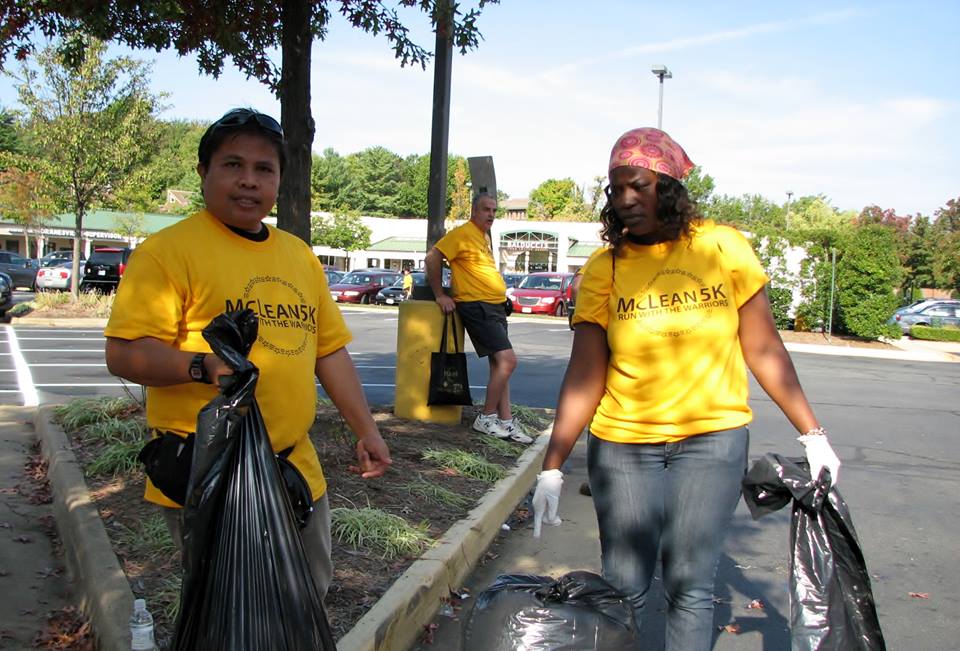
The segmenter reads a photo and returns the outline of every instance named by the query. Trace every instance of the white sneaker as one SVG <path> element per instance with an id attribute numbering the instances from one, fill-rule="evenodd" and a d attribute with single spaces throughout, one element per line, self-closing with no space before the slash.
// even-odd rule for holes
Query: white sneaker
<path id="1" fill-rule="evenodd" d="M 533 442 L 533 438 L 524 432 L 521 426 L 513 419 L 506 421 L 498 419 L 500 427 L 509 433 L 509 437 L 512 441 L 523 444 L 528 444 Z"/>
<path id="2" fill-rule="evenodd" d="M 500 439 L 509 439 L 512 434 L 502 426 L 496 414 L 486 415 L 482 414 L 478 414 L 472 425 L 472 429 L 481 433 L 491 435 Z"/>

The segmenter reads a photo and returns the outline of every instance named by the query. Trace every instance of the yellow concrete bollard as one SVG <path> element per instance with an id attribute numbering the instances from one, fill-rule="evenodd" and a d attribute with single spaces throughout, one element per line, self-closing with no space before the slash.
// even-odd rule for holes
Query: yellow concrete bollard
<path id="1" fill-rule="evenodd" d="M 460 423 L 462 406 L 428 406 L 431 353 L 438 352 L 444 322 L 443 313 L 434 301 L 408 300 L 399 304 L 395 388 L 395 415 L 402 418 L 443 423 Z M 456 324 L 458 340 L 463 348 L 464 336 L 462 324 L 457 318 Z M 448 352 L 454 352 L 452 333 L 448 333 Z"/>

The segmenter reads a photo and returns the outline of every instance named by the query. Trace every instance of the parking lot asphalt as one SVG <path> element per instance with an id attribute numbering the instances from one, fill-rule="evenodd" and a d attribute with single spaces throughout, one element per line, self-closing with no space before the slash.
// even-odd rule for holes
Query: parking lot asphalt
<path id="1" fill-rule="evenodd" d="M 844 463 L 841 484 L 863 544 L 889 648 L 953 649 L 960 629 L 955 617 L 960 601 L 955 565 L 960 537 L 960 507 L 955 497 L 960 487 L 960 453 L 955 441 L 960 425 L 956 397 L 960 384 L 960 366 L 954 363 L 812 354 L 794 350 L 794 359 L 814 407 L 833 434 L 833 442 Z M 786 598 L 786 512 L 753 522 L 741 507 L 737 514 L 720 569 L 718 621 L 741 623 L 741 635 L 720 634 L 715 649 L 779 649 L 788 647 L 787 628 L 789 613 Z M 32 396 L 40 404 L 63 402 L 75 395 L 119 395 L 125 388 L 102 367 L 102 324 L 64 327 L 62 323 L 23 322 L 4 327 L 0 340 L 0 403 L 22 404 Z M 498 559 L 480 567 L 468 581 L 476 595 L 496 574 L 520 570 L 555 574 L 565 569 L 596 569 L 599 560 L 591 501 L 575 492 L 583 473 L 583 454 L 578 451 L 571 459 L 561 511 L 568 523 L 536 541 L 526 529 L 504 534 L 491 551 Z M 514 384 L 513 402 L 553 407 L 572 336 L 564 324 L 541 320 L 511 320 L 511 331 L 521 362 Z M 347 309 L 344 314 L 357 339 L 350 347 L 371 403 L 392 401 L 396 312 Z M 751 456 L 769 451 L 800 452 L 776 409 L 754 384 L 751 403 L 754 410 Z M 0 566 L 17 567 L 28 562 L 49 568 L 54 558 L 37 546 L 13 544 Z M 435 648 L 459 648 L 439 642 L 457 637 L 456 620 L 442 621 Z M 486 364 L 470 355 L 472 383 L 482 388 Z M 24 453 L 13 435 L 4 439 L 0 457 Z M 758 597 L 767 605 L 762 612 L 745 611 L 745 604 Z M 35 394 L 19 379 L 26 368 Z M 19 452 L 6 449 L 17 443 Z"/>

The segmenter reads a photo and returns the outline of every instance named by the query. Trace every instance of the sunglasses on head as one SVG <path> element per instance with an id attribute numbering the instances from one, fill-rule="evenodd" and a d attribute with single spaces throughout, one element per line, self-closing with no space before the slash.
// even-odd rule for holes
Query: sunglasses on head
<path id="1" fill-rule="evenodd" d="M 251 109 L 241 108 L 230 110 L 212 125 L 211 131 L 221 128 L 226 128 L 243 126 L 253 120 L 261 127 L 283 138 L 284 133 L 280 124 L 273 118 L 268 115 L 261 113 Z"/>

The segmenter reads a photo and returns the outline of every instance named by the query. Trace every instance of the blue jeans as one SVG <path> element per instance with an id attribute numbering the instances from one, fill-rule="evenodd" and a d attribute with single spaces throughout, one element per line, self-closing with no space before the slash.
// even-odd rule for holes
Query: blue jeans
<path id="1" fill-rule="evenodd" d="M 588 475 L 599 525 L 603 575 L 609 582 L 623 591 L 632 602 L 638 631 L 660 551 L 665 595 L 667 602 L 666 649 L 674 651 L 710 650 L 713 633 L 713 592 L 719 556 L 730 521 L 740 496 L 740 482 L 746 470 L 749 435 L 747 427 L 693 436 L 675 444 L 629 444 L 609 442 L 590 435 L 588 439 Z"/>

